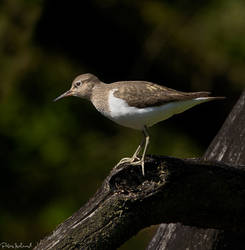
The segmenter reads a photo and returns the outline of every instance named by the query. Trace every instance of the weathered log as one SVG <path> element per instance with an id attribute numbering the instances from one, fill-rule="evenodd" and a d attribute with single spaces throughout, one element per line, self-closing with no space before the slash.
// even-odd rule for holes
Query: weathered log
<path id="1" fill-rule="evenodd" d="M 193 250 L 235 250 L 244 249 L 245 243 L 245 232 L 235 233 L 229 230 L 204 229 L 192 227 L 184 226 L 180 224 L 161 224 L 149 245 L 147 250 L 177 250 L 175 249 L 182 250 L 186 249 Z M 207 150 L 203 158 L 206 160 L 215 160 L 225 162 L 229 164 L 245 164 L 245 90 L 217 135 Z M 229 198 L 230 202 L 233 202 L 233 195 L 237 192 L 234 188 Z"/>
<path id="2" fill-rule="evenodd" d="M 206 228 L 231 229 L 238 232 L 245 230 L 245 166 L 231 166 L 201 159 L 182 159 L 153 156 L 147 157 L 146 168 L 146 176 L 142 176 L 140 167 L 125 165 L 113 169 L 93 198 L 81 209 L 55 229 L 53 233 L 39 243 L 35 249 L 115 249 L 141 229 L 154 224 L 177 222 L 189 225 Z M 232 202 L 230 196 L 233 196 Z"/>

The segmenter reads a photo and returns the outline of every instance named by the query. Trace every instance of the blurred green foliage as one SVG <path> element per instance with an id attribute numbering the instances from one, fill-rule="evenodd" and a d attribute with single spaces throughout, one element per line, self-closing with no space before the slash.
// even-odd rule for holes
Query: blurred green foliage
<path id="1" fill-rule="evenodd" d="M 224 95 L 229 98 L 224 102 L 205 104 L 160 124 L 151 129 L 152 138 L 149 153 L 173 155 L 179 157 L 200 157 L 218 130 L 245 85 L 245 4 L 242 0 L 176 1 L 135 1 L 99 0 L 85 1 L 59 1 L 1 0 L 0 7 L 0 141 L 1 173 L 0 242 L 33 242 L 33 245 L 86 202 L 96 190 L 114 165 L 123 157 L 133 153 L 142 135 L 137 131 L 120 127 L 98 114 L 90 104 L 77 98 L 68 98 L 53 104 L 52 99 L 70 87 L 70 83 L 77 74 L 88 72 L 94 73 L 104 82 L 139 79 L 162 83 L 170 87 L 187 91 L 211 90 L 215 95 Z M 154 231 L 154 227 L 127 242 L 121 249 L 141 249 L 146 246 Z"/>

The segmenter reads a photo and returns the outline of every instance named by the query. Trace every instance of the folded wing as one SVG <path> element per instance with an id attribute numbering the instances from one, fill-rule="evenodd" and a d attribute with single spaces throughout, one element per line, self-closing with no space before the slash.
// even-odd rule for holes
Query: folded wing
<path id="1" fill-rule="evenodd" d="M 159 106 L 167 103 L 181 101 L 189 100 L 201 97 L 208 97 L 210 94 L 210 92 L 192 92 L 188 93 L 179 91 L 172 89 L 156 84 L 150 82 L 134 81 L 127 82 L 117 82 L 113 84 L 116 89 L 118 83 L 121 87 L 114 91 L 114 96 L 121 99 L 125 100 L 128 104 L 128 105 L 139 108 L 143 108 L 151 106 Z"/>

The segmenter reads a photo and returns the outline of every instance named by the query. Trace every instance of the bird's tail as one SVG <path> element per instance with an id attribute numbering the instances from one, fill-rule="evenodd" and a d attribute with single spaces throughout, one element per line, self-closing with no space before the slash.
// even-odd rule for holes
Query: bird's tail
<path id="1" fill-rule="evenodd" d="M 211 94 L 211 92 L 193 92 L 195 93 L 190 93 L 192 96 L 193 97 L 198 100 L 204 100 L 208 101 L 215 100 L 221 100 L 226 99 L 226 97 L 220 96 L 221 97 L 216 97 L 210 96 Z"/>

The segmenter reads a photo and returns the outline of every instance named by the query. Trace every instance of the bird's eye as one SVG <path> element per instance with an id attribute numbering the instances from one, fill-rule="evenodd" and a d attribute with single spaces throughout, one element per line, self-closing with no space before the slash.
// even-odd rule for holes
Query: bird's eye
<path id="1" fill-rule="evenodd" d="M 81 82 L 79 81 L 75 83 L 75 86 L 78 86 L 76 87 L 80 86 Z"/>

